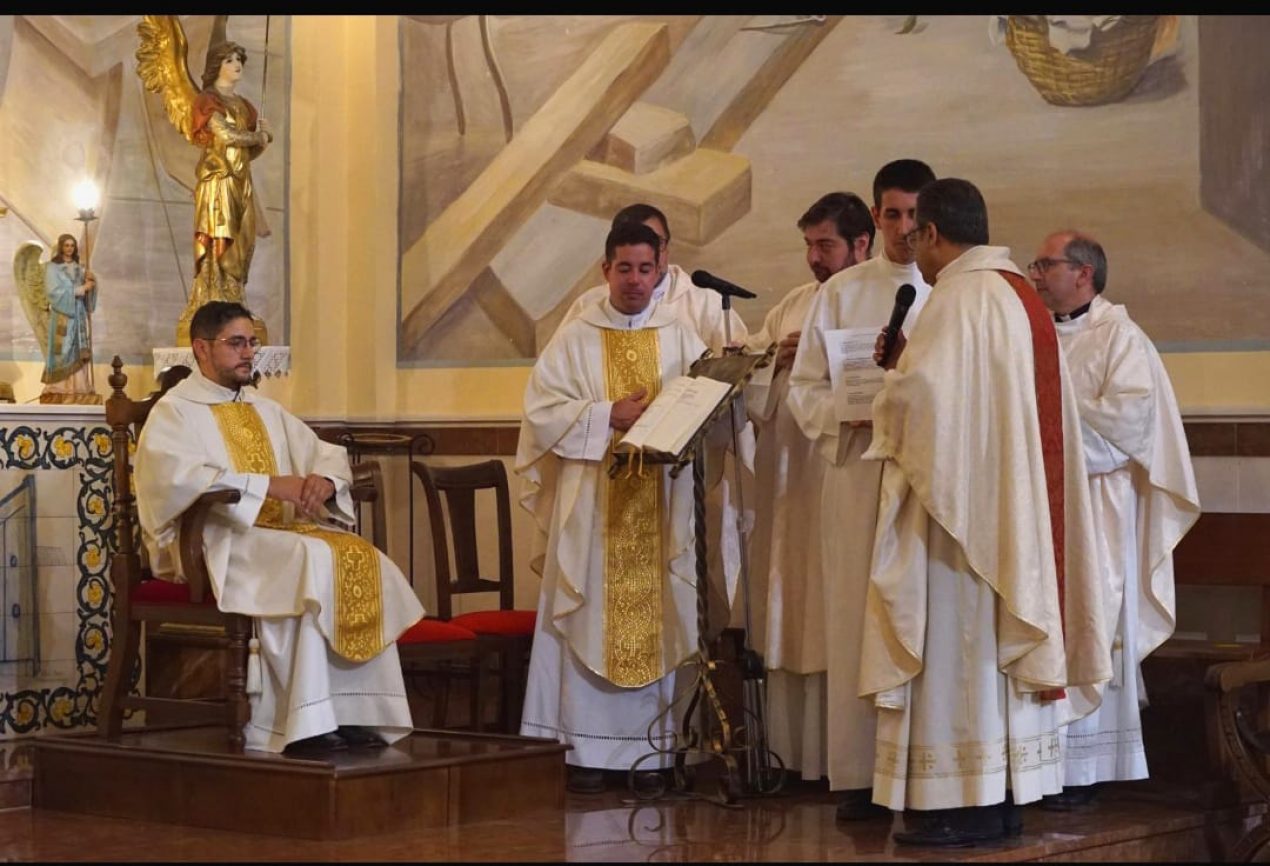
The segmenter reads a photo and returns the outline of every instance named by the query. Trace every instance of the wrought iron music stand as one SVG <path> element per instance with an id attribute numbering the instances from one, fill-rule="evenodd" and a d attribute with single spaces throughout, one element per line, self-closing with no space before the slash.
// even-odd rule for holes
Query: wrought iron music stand
<path id="1" fill-rule="evenodd" d="M 697 596 L 697 654 L 682 670 L 695 664 L 695 681 L 690 689 L 678 690 L 679 694 L 650 724 L 649 744 L 653 750 L 637 759 L 628 770 L 628 787 L 637 798 L 647 801 L 671 794 L 685 798 L 704 798 L 730 807 L 746 794 L 770 794 L 779 789 L 783 775 L 783 761 L 768 750 L 761 704 L 756 711 L 747 709 L 747 718 L 741 726 L 728 719 L 713 679 L 718 663 L 711 658 L 707 639 L 708 617 L 708 572 L 704 440 L 709 429 L 726 413 L 730 413 L 736 445 L 736 402 L 755 370 L 771 363 L 776 349 L 775 343 L 763 354 L 730 353 L 716 358 L 708 351 L 691 366 L 689 376 L 707 376 L 731 384 L 731 389 L 678 455 L 646 450 L 642 455 L 643 465 L 670 465 L 670 475 L 676 478 L 686 465 L 692 465 Z M 694 793 L 688 756 L 701 756 L 724 764 L 717 797 Z M 673 755 L 673 784 L 636 785 L 641 763 Z M 670 748 L 659 747 L 652 734 L 659 722 L 686 701 L 681 727 Z M 761 658 L 750 647 L 747 627 L 746 651 L 740 660 L 744 678 L 765 676 Z M 614 453 L 609 469 L 610 477 L 626 466 L 630 457 L 625 453 Z M 749 615 L 748 580 L 743 557 L 741 578 L 744 587 L 747 621 Z M 737 758 L 745 755 L 746 778 L 743 782 Z M 780 766 L 773 771 L 772 759 Z"/>

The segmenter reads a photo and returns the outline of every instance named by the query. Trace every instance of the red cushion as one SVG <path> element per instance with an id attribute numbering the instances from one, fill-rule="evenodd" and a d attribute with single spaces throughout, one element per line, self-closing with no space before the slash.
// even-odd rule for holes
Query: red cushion
<path id="1" fill-rule="evenodd" d="M 495 635 L 531 635 L 535 629 L 536 612 L 531 610 L 491 610 L 468 613 L 452 617 L 450 622 L 464 627 L 478 634 Z"/>
<path id="2" fill-rule="evenodd" d="M 417 622 L 398 638 L 397 643 L 402 644 L 408 644 L 439 643 L 466 640 L 476 640 L 476 634 L 467 628 L 436 619 L 424 618 Z"/>
<path id="3" fill-rule="evenodd" d="M 186 604 L 190 603 L 188 584 L 159 579 L 142 580 L 132 592 L 131 599 L 134 603 L 169 604 Z M 214 593 L 207 591 L 203 603 L 208 604 L 215 604 Z"/>

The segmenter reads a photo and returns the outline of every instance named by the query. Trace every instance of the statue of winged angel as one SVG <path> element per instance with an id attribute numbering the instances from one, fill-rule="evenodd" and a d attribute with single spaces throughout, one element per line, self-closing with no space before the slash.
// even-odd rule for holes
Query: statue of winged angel
<path id="1" fill-rule="evenodd" d="M 194 244 L 195 276 L 190 298 L 177 327 L 177 345 L 189 345 L 189 322 L 196 309 L 211 300 L 244 302 L 246 285 L 257 234 L 257 216 L 250 166 L 273 140 L 272 129 L 247 99 L 235 92 L 248 56 L 241 45 L 224 38 L 224 16 L 218 18 L 208 50 L 201 88 L 197 87 L 187 67 L 187 41 L 177 15 L 145 15 L 137 26 L 141 43 L 136 52 L 138 74 L 147 90 L 162 95 L 168 118 L 184 137 L 204 151 L 196 167 Z M 264 323 L 256 320 L 257 332 L 263 331 Z"/>
<path id="2" fill-rule="evenodd" d="M 49 261 L 40 262 L 45 247 L 35 242 L 25 242 L 19 246 L 14 259 L 15 281 L 22 304 L 45 359 L 45 367 L 41 378 L 46 387 L 40 397 L 40 403 L 101 403 L 103 398 L 95 391 L 92 370 L 92 344 L 91 315 L 96 305 L 96 280 L 92 272 L 80 264 L 78 242 L 72 234 L 62 234 Z"/>

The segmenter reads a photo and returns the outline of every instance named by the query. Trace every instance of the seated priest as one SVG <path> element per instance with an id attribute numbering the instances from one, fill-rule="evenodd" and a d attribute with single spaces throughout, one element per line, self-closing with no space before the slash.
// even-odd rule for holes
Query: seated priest
<path id="1" fill-rule="evenodd" d="M 687 470 L 672 478 L 667 464 L 624 468 L 610 478 L 610 452 L 665 385 L 688 371 L 706 345 L 667 305 L 651 306 L 661 239 L 651 227 L 638 223 L 615 224 L 607 237 L 603 267 L 610 293 L 592 300 L 558 331 L 537 360 L 527 385 L 515 469 L 522 478 L 521 504 L 533 515 L 536 531 L 533 565 L 543 579 L 528 678 L 521 733 L 570 743 L 568 788 L 579 793 L 604 790 L 604 770 L 625 772 L 653 750 L 673 747 L 676 724 L 668 709 L 675 695 L 675 672 L 697 649 L 697 628 L 692 473 Z M 669 754 L 640 762 L 639 770 L 668 768 Z"/>
<path id="2" fill-rule="evenodd" d="M 413 729 L 395 639 L 424 615 L 420 603 L 399 569 L 369 542 L 330 524 L 352 525 L 351 472 L 345 449 L 320 440 L 305 423 L 251 388 L 254 352 L 258 349 L 250 311 L 240 304 L 216 301 L 201 306 L 192 318 L 190 335 L 198 368 L 161 398 L 152 409 L 138 443 L 135 473 L 139 520 L 157 577 L 181 581 L 175 570 L 179 516 L 204 493 L 229 489 L 242 493 L 238 503 L 214 505 L 204 530 L 203 548 L 218 608 L 255 618 L 248 683 L 251 716 L 244 731 L 246 748 L 275 752 L 381 745 L 403 737 Z"/>

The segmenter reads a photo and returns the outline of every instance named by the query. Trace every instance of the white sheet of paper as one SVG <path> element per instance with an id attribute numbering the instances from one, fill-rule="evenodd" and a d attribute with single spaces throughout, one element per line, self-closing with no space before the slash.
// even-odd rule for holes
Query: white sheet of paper
<path id="1" fill-rule="evenodd" d="M 874 327 L 853 328 L 825 331 L 824 336 L 836 417 L 840 422 L 871 420 L 871 407 L 874 396 L 881 390 L 884 370 L 872 360 L 877 337 L 885 324 Z"/>

